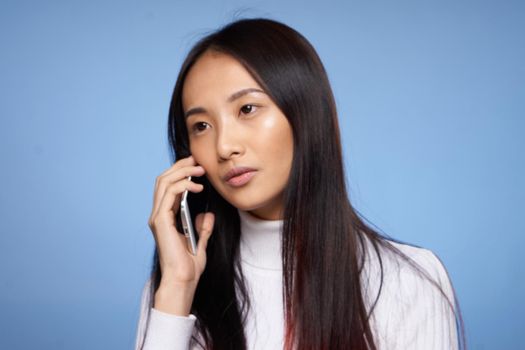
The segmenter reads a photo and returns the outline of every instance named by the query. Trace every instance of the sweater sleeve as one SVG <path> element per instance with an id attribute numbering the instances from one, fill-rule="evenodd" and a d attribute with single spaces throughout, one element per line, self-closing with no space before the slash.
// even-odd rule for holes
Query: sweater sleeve
<path id="1" fill-rule="evenodd" d="M 150 306 L 151 296 L 151 278 L 145 284 L 142 293 L 140 311 L 140 315 L 137 330 L 135 350 L 186 350 L 190 349 L 190 343 L 196 318 L 192 313 L 186 317 L 169 314 L 156 309 Z M 149 315 L 149 323 L 148 320 L 148 313 Z"/>

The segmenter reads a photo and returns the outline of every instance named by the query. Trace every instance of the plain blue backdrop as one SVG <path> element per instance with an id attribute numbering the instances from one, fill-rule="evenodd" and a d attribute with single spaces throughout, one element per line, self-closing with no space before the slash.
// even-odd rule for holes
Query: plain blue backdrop
<path id="1" fill-rule="evenodd" d="M 0 182 L 1 186 L 0 285 L 0 349 L 131 349 L 134 345 L 140 293 L 150 268 L 154 242 L 148 227 L 155 178 L 170 166 L 166 129 L 169 98 L 182 60 L 193 43 L 208 31 L 237 18 L 263 16 L 282 21 L 304 34 L 317 49 L 329 74 L 338 107 L 351 202 L 365 217 L 390 236 L 432 249 L 444 261 L 455 286 L 463 312 L 470 349 L 523 349 L 525 277 L 523 271 L 525 176 L 525 40 L 525 5 L 518 1 L 283 1 L 4 1 L 0 2 Z"/>

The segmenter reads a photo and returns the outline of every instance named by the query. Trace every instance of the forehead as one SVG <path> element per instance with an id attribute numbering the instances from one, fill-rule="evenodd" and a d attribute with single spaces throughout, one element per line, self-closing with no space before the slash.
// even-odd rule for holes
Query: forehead
<path id="1" fill-rule="evenodd" d="M 226 102 L 227 97 L 239 90 L 244 88 L 255 87 L 261 89 L 259 85 L 242 64 L 233 57 L 226 54 L 213 51 L 207 51 L 199 58 L 190 69 L 183 84 L 182 97 L 183 106 L 185 110 L 208 101 Z"/>

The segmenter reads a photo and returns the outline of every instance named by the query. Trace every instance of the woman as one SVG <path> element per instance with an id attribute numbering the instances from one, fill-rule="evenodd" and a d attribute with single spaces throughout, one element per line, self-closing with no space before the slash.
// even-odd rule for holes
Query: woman
<path id="1" fill-rule="evenodd" d="M 149 221 L 156 243 L 152 276 L 144 288 L 136 349 L 454 349 L 459 346 L 456 319 L 460 320 L 452 287 L 444 267 L 431 251 L 387 239 L 366 225 L 348 201 L 336 109 L 326 72 L 315 50 L 303 36 L 284 24 L 268 19 L 244 19 L 232 23 L 200 40 L 189 53 L 181 68 L 173 94 L 169 114 L 169 138 L 176 162 L 156 180 L 153 209 Z M 176 222 L 181 194 L 185 189 L 194 194 L 190 203 L 199 237 L 196 256 L 191 254 Z"/>

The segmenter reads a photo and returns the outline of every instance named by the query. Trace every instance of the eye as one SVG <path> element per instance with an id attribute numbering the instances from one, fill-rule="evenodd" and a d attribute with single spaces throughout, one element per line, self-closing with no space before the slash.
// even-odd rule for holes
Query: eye
<path id="1" fill-rule="evenodd" d="M 208 126 L 209 125 L 205 122 L 197 122 L 191 126 L 193 127 L 191 128 L 194 133 L 198 133 L 204 131 Z"/>
<path id="2" fill-rule="evenodd" d="M 241 109 L 240 109 L 243 114 L 249 114 L 253 112 L 257 107 L 254 105 L 250 104 L 246 104 L 241 107 Z"/>

